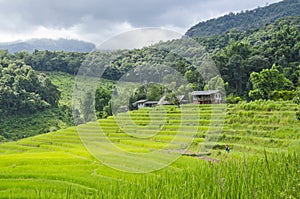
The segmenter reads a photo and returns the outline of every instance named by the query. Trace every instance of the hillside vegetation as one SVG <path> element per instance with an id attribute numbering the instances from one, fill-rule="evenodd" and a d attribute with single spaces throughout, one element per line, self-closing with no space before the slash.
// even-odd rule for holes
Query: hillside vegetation
<path id="1" fill-rule="evenodd" d="M 187 31 L 185 35 L 192 37 L 200 37 L 207 36 L 220 35 L 225 33 L 233 29 L 244 31 L 259 28 L 267 24 L 275 22 L 277 19 L 285 17 L 294 16 L 300 16 L 300 2 L 297 0 L 284 0 L 278 3 L 275 3 L 265 7 L 260 7 L 253 10 L 249 10 L 243 11 L 239 13 L 231 13 L 221 17 L 215 19 L 211 19 L 207 21 L 201 22 L 192 27 Z"/>
<path id="2" fill-rule="evenodd" d="M 266 7 L 237 14 L 232 14 L 200 24 L 190 29 L 186 35 L 194 37 L 162 42 L 142 49 L 107 51 L 87 53 L 43 50 L 11 53 L 6 50 L 0 50 L 0 198 L 165 198 L 300 198 L 300 106 L 300 67 L 299 0 L 286 0 Z M 220 90 L 223 95 L 227 94 L 227 103 L 207 105 L 179 104 L 178 93 L 184 93 L 187 97 L 190 90 Z M 158 100 L 163 95 L 175 105 L 136 109 L 134 102 L 141 99 Z M 209 72 L 216 64 L 215 73 Z M 112 115 L 112 109 L 116 109 L 117 114 Z M 123 78 L 127 78 L 132 81 L 125 82 Z"/>
<path id="3" fill-rule="evenodd" d="M 196 136 L 189 150 L 196 154 L 199 154 L 201 146 L 206 145 L 212 148 L 212 156 L 208 163 L 200 157 L 183 156 L 168 167 L 148 174 L 133 174 L 121 172 L 104 165 L 89 154 L 84 147 L 74 127 L 59 131 L 24 139 L 19 141 L 0 144 L 0 198 L 37 198 L 134 198 L 142 196 L 146 198 L 158 197 L 165 198 L 282 198 L 300 198 L 299 175 L 298 166 L 300 162 L 299 154 L 300 124 L 295 117 L 296 104 L 288 102 L 268 102 L 259 101 L 251 103 L 245 103 L 227 106 L 227 113 L 223 132 L 213 135 L 219 138 L 205 140 L 210 122 L 212 107 L 208 106 L 200 106 L 200 125 Z M 90 135 L 95 134 L 95 138 L 101 139 L 98 126 L 100 125 L 106 136 L 114 145 L 125 151 L 139 153 L 145 153 L 162 148 L 174 138 L 180 125 L 181 111 L 174 107 L 165 107 L 168 113 L 167 122 L 163 126 L 160 133 L 148 139 L 135 138 L 124 133 L 113 117 L 82 125 L 78 128 L 87 131 Z M 152 109 L 142 109 L 131 113 L 131 119 L 138 125 L 147 125 L 150 121 L 150 111 L 153 120 L 162 115 Z M 128 164 L 126 159 L 119 158 L 115 160 L 120 166 Z M 187 130 L 192 127 L 186 121 L 181 127 Z M 232 149 L 230 153 L 226 152 L 224 147 L 227 143 Z M 124 120 L 128 120 L 128 117 L 120 116 Z M 143 133 L 151 133 L 151 128 Z M 189 113 L 192 117 L 195 111 Z M 219 110 L 223 109 L 222 105 Z"/>
<path id="4" fill-rule="evenodd" d="M 191 89 L 198 90 L 203 90 L 206 83 L 202 77 L 208 75 L 204 72 L 195 70 L 199 63 L 203 62 L 202 57 L 204 53 L 200 46 L 201 45 L 208 51 L 220 72 L 221 77 L 227 86 L 226 91 L 228 95 L 239 96 L 243 99 L 250 100 L 249 91 L 253 89 L 250 77 L 251 73 L 255 72 L 259 73 L 264 69 L 275 69 L 294 84 L 288 88 L 275 88 L 269 92 L 285 90 L 296 90 L 299 84 L 300 69 L 299 68 L 299 42 L 300 38 L 299 29 L 299 17 L 287 17 L 256 29 L 252 29 L 248 31 L 231 30 L 225 34 L 209 37 L 199 37 L 195 38 L 200 45 L 189 46 L 185 39 L 171 41 L 140 49 L 95 53 L 88 54 L 82 53 L 77 53 L 41 51 L 35 51 L 31 53 L 22 52 L 8 55 L 2 50 L 2 57 L 7 57 L 14 60 L 21 60 L 35 70 L 52 72 L 55 71 L 65 72 L 73 75 L 77 73 L 83 62 L 88 60 L 92 57 L 98 56 L 94 64 L 104 64 L 106 68 L 102 75 L 103 78 L 111 80 L 118 80 L 128 72 L 142 65 L 148 66 L 148 70 L 153 72 L 156 67 L 163 71 L 163 67 L 169 67 L 179 72 L 188 82 Z M 109 63 L 100 63 L 104 60 L 109 60 Z M 268 99 L 277 100 L 271 97 Z M 160 78 L 158 73 L 157 77 Z"/>
<path id="5" fill-rule="evenodd" d="M 47 99 L 49 102 L 36 100 L 35 110 L 41 114 L 51 103 L 58 104 L 58 110 L 54 112 L 69 111 L 65 115 L 71 116 L 71 101 L 75 76 L 84 61 L 88 61 L 92 57 L 98 57 L 94 59 L 96 65 L 107 59 L 110 63 L 105 63 L 106 69 L 101 76 L 106 79 L 98 85 L 95 104 L 98 119 L 111 115 L 110 105 L 111 95 L 114 87 L 113 82 L 124 76 L 129 70 L 140 72 L 134 69 L 142 65 L 146 66 L 140 79 L 146 80 L 153 75 L 153 71 L 163 71 L 171 68 L 178 72 L 188 82 L 183 89 L 192 90 L 217 89 L 221 85 L 225 86 L 228 103 L 235 103 L 242 100 L 256 100 L 260 99 L 271 100 L 297 100 L 300 96 L 299 81 L 300 73 L 299 42 L 300 38 L 299 29 L 299 16 L 281 19 L 259 29 L 246 32 L 233 30 L 225 34 L 206 38 L 200 37 L 195 40 L 207 49 L 220 72 L 221 76 L 213 77 L 206 83 L 202 77 L 209 77 L 205 70 L 199 72 L 195 66 L 203 61 L 200 55 L 205 54 L 205 50 L 197 45 L 189 46 L 186 40 L 175 40 L 140 49 L 118 51 L 112 52 L 99 52 L 90 54 L 56 51 L 52 52 L 48 51 L 21 52 L 10 54 L 6 51 L 0 51 L 1 65 L 1 73 L 7 73 L 9 68 L 18 68 L 20 72 L 28 66 L 37 71 L 41 71 L 46 75 L 37 74 L 38 81 L 25 80 L 32 83 L 39 84 L 40 91 L 41 97 L 24 92 L 23 85 L 18 87 L 13 86 L 12 92 L 6 91 L 1 93 L 2 101 L 10 100 L 11 107 L 7 104 L 1 107 L 2 112 L 13 108 L 19 113 L 31 104 L 29 100 L 24 103 L 19 102 L 20 106 L 3 95 L 8 92 L 14 95 L 22 94 L 23 97 L 13 98 L 19 100 L 30 97 L 36 99 Z M 130 103 L 143 99 L 158 100 L 163 95 L 162 91 L 166 89 L 160 85 L 153 84 L 149 81 L 147 85 L 143 85 L 133 93 L 130 99 Z M 25 135 L 36 135 L 38 132 L 22 133 L 23 127 L 12 129 L 9 126 L 12 120 L 17 120 L 17 116 L 3 117 L 1 124 L 1 135 L 7 140 L 21 138 Z M 52 129 L 67 126 L 72 123 L 72 118 L 67 118 L 51 124 Z M 154 76 L 159 79 L 168 81 L 168 85 L 177 85 L 179 80 L 168 76 L 164 77 L 160 72 Z M 45 90 L 55 90 L 55 84 L 62 95 L 60 97 Z M 51 127 L 34 127 L 40 129 L 38 133 L 48 132 Z M 7 77 L 3 77 L 2 90 L 9 85 Z M 51 81 L 44 81 L 40 85 L 42 79 L 47 79 L 48 75 Z M 83 117 L 84 110 L 78 114 Z M 82 104 L 89 101 L 81 100 Z M 187 53 L 184 58 L 182 52 Z M 171 91 L 170 95 L 177 95 Z M 25 90 L 31 91 L 27 86 Z M 28 112 L 34 112 L 33 108 Z M 19 83 L 22 80 L 17 78 Z M 55 118 L 55 114 L 50 114 Z M 24 108 L 20 108 L 21 104 Z"/>
<path id="6" fill-rule="evenodd" d="M 28 66 L 21 62 L 2 59 L 0 65 L 0 142 L 5 141 L 21 139 L 21 138 L 28 137 L 73 125 L 71 112 L 71 108 L 59 102 L 61 93 L 56 85 L 52 84 L 51 80 L 42 73 L 38 73 Z"/>
<path id="7" fill-rule="evenodd" d="M 279 20 L 274 23 L 250 32 L 243 32 L 233 30 L 223 35 L 205 38 L 198 37 L 197 40 L 211 52 L 211 55 L 216 64 L 219 69 L 224 82 L 228 82 L 228 86 L 227 93 L 240 96 L 245 99 L 249 98 L 249 91 L 253 89 L 253 82 L 250 78 L 251 73 L 259 73 L 266 69 L 275 69 L 286 78 L 293 83 L 293 87 L 285 90 L 291 90 L 296 89 L 299 85 L 300 68 L 299 47 L 299 41 L 300 37 L 299 30 L 299 17 L 295 17 L 293 18 L 287 18 Z M 272 81 L 278 81 L 275 76 L 268 80 Z M 281 90 L 281 88 L 273 87 L 273 91 L 277 90 Z"/>

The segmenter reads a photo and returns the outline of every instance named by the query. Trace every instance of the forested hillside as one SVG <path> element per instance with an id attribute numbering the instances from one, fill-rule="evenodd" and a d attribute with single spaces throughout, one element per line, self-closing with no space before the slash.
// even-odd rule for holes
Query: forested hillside
<path id="1" fill-rule="evenodd" d="M 4 140 L 13 140 L 36 135 L 72 125 L 71 111 L 69 107 L 59 104 L 61 93 L 58 89 L 45 74 L 37 72 L 27 65 L 21 60 L 14 59 L 13 56 L 4 52 L 1 53 L 0 66 L 0 142 Z"/>
<path id="2" fill-rule="evenodd" d="M 44 45 L 53 45 L 52 40 L 36 41 L 35 46 L 28 43 L 21 43 L 21 48 L 29 51 L 18 51 L 18 44 L 0 51 L 0 198 L 175 198 L 300 198 L 300 50 L 300 0 L 285 0 L 276 4 L 203 22 L 190 29 L 184 37 L 154 44 L 140 49 L 109 50 L 88 52 L 79 50 L 91 46 L 79 43 L 77 48 L 62 41 L 62 45 L 74 52 L 54 47 L 43 49 Z M 88 30 L 98 30 L 106 25 L 115 27 L 110 21 L 103 23 L 95 14 L 91 17 L 94 22 L 83 25 L 103 24 Z M 64 11 L 73 21 L 78 12 L 70 14 L 73 8 L 81 12 L 75 4 Z M 51 1 L 50 10 L 54 4 L 60 20 L 59 5 Z M 76 25 L 62 31 L 78 30 Z M 30 7 L 39 16 L 36 5 Z M 123 16 L 123 9 L 114 19 Z M 81 22 L 89 22 L 89 15 Z M 22 9 L 25 4 L 15 3 Z M 112 43 L 118 44 L 119 38 Z M 132 11 L 134 6 L 128 6 Z M 194 99 L 199 94 L 200 99 Z"/>
<path id="3" fill-rule="evenodd" d="M 252 82 L 250 78 L 251 73 L 255 72 L 259 72 L 265 69 L 273 69 L 284 75 L 285 78 L 292 82 L 288 90 L 296 89 L 299 85 L 300 65 L 300 60 L 299 53 L 300 47 L 299 43 L 300 37 L 298 23 L 299 25 L 300 17 L 291 17 L 289 18 L 281 19 L 272 24 L 267 25 L 259 29 L 248 32 L 232 30 L 225 34 L 218 36 L 214 36 L 205 38 L 201 37 L 196 39 L 209 50 L 225 82 L 229 82 L 228 93 L 247 97 L 248 93 L 252 88 Z M 274 86 L 272 89 L 277 90 Z M 271 81 L 275 76 L 270 79 Z"/>
<path id="4" fill-rule="evenodd" d="M 259 8 L 252 10 L 248 10 L 238 13 L 231 13 L 227 15 L 214 19 L 209 20 L 204 22 L 201 22 L 194 26 L 189 29 L 186 33 L 186 35 L 191 37 L 208 36 L 212 36 L 218 34 L 222 34 L 227 32 L 232 29 L 243 30 L 243 31 L 258 28 L 267 24 L 272 23 L 278 19 L 283 17 L 294 16 L 300 16 L 300 2 L 297 0 L 283 0 L 283 1 L 264 7 Z"/>
<path id="5" fill-rule="evenodd" d="M 2 60 L 0 67 L 0 91 L 1 95 L 0 102 L 0 114 L 5 115 L 9 115 L 34 113 L 54 106 L 58 106 L 58 101 L 60 97 L 60 93 L 57 89 L 46 76 L 42 74 L 38 74 L 30 67 L 21 62 L 20 63 L 7 61 Z"/>
<path id="6" fill-rule="evenodd" d="M 145 66 L 139 80 L 143 85 L 135 90 L 130 98 L 130 103 L 143 99 L 158 100 L 167 90 L 168 97 L 173 99 L 176 94 L 168 90 L 169 85 L 177 85 L 178 90 L 196 90 L 215 89 L 221 84 L 225 86 L 228 103 L 236 103 L 242 100 L 289 100 L 300 101 L 300 43 L 299 25 L 300 17 L 287 17 L 257 29 L 246 31 L 232 30 L 224 34 L 208 37 L 197 37 L 193 43 L 197 42 L 201 45 L 191 46 L 187 45 L 188 40 L 183 39 L 169 41 L 140 49 L 86 53 L 55 51 L 49 51 L 19 52 L 11 54 L 4 50 L 0 50 L 0 72 L 1 94 L 0 98 L 1 108 L 1 114 L 10 116 L 2 119 L 0 134 L 5 139 L 16 139 L 21 137 L 49 131 L 49 128 L 56 129 L 72 124 L 71 105 L 71 91 L 64 88 L 72 89 L 73 85 L 69 81 L 73 80 L 79 69 L 85 61 L 92 60 L 91 64 L 99 65 L 102 71 L 106 67 L 101 77 L 107 80 L 98 85 L 95 96 L 96 100 L 95 105 L 97 118 L 102 118 L 111 115 L 110 103 L 114 85 L 113 81 L 118 80 L 131 70 L 140 73 L 136 68 L 140 66 Z M 59 121 L 51 120 L 51 125 L 41 127 L 46 122 L 36 121 L 41 128 L 39 131 L 34 130 L 24 134 L 22 130 L 26 125 L 18 129 L 7 128 L 19 117 L 23 117 L 23 123 L 29 123 L 28 115 L 45 113 L 49 116 L 49 110 L 54 118 L 59 116 Z M 188 84 L 181 88 L 176 78 L 165 76 L 160 72 L 153 74 L 157 79 L 166 80 L 170 83 L 164 87 L 158 84 L 154 84 L 148 79 L 156 69 L 168 70 L 172 68 L 184 77 Z M 220 76 L 212 76 L 204 70 L 198 72 L 196 65 L 202 61 L 200 55 L 205 55 L 205 48 L 220 71 Z M 51 77 L 55 80 L 55 85 L 44 75 L 35 71 L 57 74 Z M 85 110 L 77 111 L 81 122 L 87 121 L 84 115 Z M 80 103 L 84 104 L 90 102 L 83 99 Z M 208 77 L 208 81 L 204 81 L 203 77 Z M 148 81 L 147 85 L 144 80 Z"/>
<path id="7" fill-rule="evenodd" d="M 299 52 L 300 48 L 299 42 L 300 40 L 299 27 L 300 17 L 288 17 L 254 30 L 248 31 L 242 31 L 232 30 L 225 34 L 209 37 L 199 37 L 195 39 L 207 49 L 220 72 L 223 81 L 228 84 L 227 89 L 227 93 L 247 99 L 256 99 L 259 97 L 249 96 L 249 92 L 253 89 L 254 78 L 250 79 L 251 73 L 255 72 L 259 73 L 264 69 L 271 69 L 278 73 L 283 74 L 282 81 L 289 82 L 285 87 L 272 88 L 269 92 L 285 90 L 290 91 L 295 90 L 299 86 L 300 62 Z M 200 59 L 197 55 L 204 52 L 199 47 L 190 47 L 187 49 L 182 45 L 185 41 L 177 40 L 173 40 L 165 43 L 161 43 L 153 46 L 140 49 L 118 51 L 116 52 L 101 52 L 96 59 L 109 59 L 111 62 L 106 64 L 106 69 L 101 77 L 111 80 L 117 80 L 130 70 L 141 65 L 146 65 L 149 67 L 168 66 L 174 69 L 183 75 L 190 84 L 191 89 L 203 90 L 206 82 L 200 77 L 204 75 L 195 70 L 195 63 Z M 87 53 L 75 53 L 55 51 L 54 52 L 37 50 L 32 53 L 25 52 L 21 52 L 9 55 L 4 51 L 2 51 L 2 56 L 9 56 L 15 60 L 21 60 L 26 64 L 39 71 L 59 71 L 75 75 L 85 59 L 87 59 Z M 274 93 L 262 98 L 274 99 L 279 97 L 277 94 Z M 189 52 L 189 58 L 183 58 L 178 51 Z M 178 48 L 180 41 L 182 46 Z"/>

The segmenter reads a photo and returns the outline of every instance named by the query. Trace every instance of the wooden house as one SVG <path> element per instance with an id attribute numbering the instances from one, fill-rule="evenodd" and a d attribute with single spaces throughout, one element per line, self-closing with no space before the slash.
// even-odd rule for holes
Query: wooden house
<path id="1" fill-rule="evenodd" d="M 192 95 L 192 99 L 194 104 L 218 104 L 222 103 L 222 95 L 220 91 L 218 90 L 209 90 L 207 91 L 195 91 L 191 93 Z"/>

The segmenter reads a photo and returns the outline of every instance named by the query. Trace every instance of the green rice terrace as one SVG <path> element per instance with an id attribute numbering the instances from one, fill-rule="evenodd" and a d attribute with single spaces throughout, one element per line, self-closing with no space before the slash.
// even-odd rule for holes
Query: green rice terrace
<path id="1" fill-rule="evenodd" d="M 143 109 L 122 114 L 82 125 L 24 139 L 14 142 L 0 143 L 0 198 L 300 198 L 300 122 L 296 119 L 295 114 L 298 109 L 298 105 L 288 102 L 255 101 L 250 103 L 243 103 L 236 105 L 219 105 L 215 106 L 207 105 L 186 105 L 181 108 L 173 106 L 167 106 L 163 108 Z M 175 152 L 180 154 L 179 158 L 167 167 L 143 174 L 120 171 L 105 163 L 109 155 L 110 146 L 114 146 L 123 151 L 142 154 L 169 147 L 170 151 L 180 148 L 180 145 L 186 142 L 185 134 L 195 131 L 192 141 L 187 150 Z M 103 142 L 103 153 L 91 155 L 87 150 L 82 142 L 85 138 L 76 131 L 85 132 L 89 139 L 93 139 L 99 143 Z M 114 159 L 115 168 L 121 168 L 129 162 L 121 155 L 109 158 Z M 232 148 L 229 153 L 225 151 L 225 144 Z M 104 157 L 103 162 L 99 161 L 95 156 Z M 113 145 L 105 145 L 108 141 Z M 179 130 L 184 133 L 178 135 Z"/>

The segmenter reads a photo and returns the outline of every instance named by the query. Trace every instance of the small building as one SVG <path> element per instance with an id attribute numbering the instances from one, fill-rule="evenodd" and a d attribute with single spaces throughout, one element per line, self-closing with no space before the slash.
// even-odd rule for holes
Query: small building
<path id="1" fill-rule="evenodd" d="M 144 103 L 144 107 L 153 107 L 157 106 L 158 102 L 159 101 L 148 101 Z"/>
<path id="2" fill-rule="evenodd" d="M 158 101 L 150 101 L 146 99 L 142 100 L 140 100 L 133 103 L 133 106 L 137 107 L 139 110 L 139 108 L 152 107 L 156 106 L 158 103 Z"/>
<path id="3" fill-rule="evenodd" d="M 194 105 L 195 104 L 218 104 L 222 103 L 222 96 L 220 91 L 218 90 L 210 90 L 206 91 L 195 91 L 191 93 Z"/>

